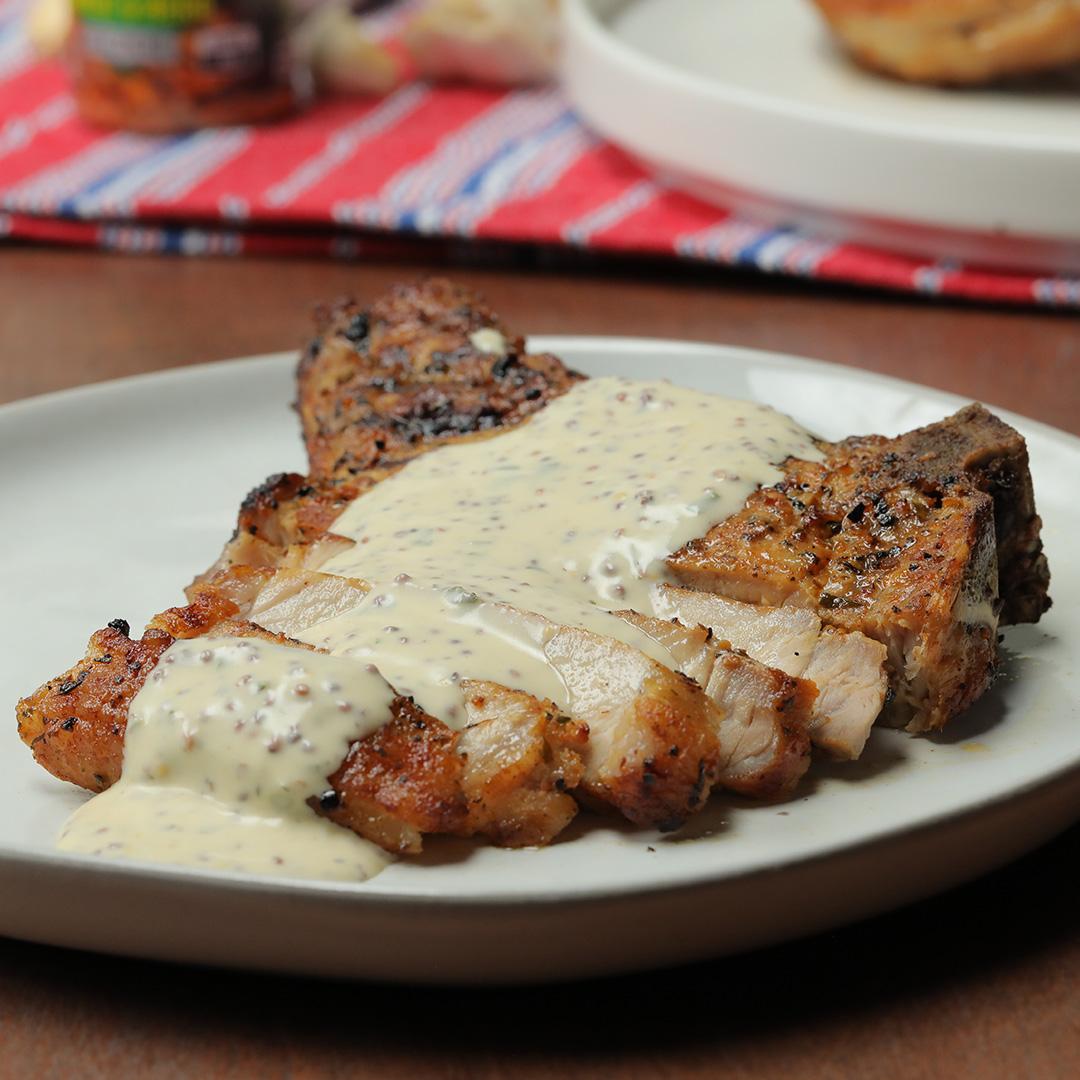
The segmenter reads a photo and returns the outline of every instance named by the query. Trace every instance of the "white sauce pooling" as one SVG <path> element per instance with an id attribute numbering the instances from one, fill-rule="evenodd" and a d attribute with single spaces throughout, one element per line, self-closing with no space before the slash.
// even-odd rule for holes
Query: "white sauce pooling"
<path id="1" fill-rule="evenodd" d="M 379 847 L 317 815 L 306 800 L 324 793 L 352 743 L 388 721 L 394 693 L 384 680 L 365 666 L 255 638 L 220 638 L 178 641 L 169 647 L 131 704 L 125 737 L 123 774 L 120 781 L 79 808 L 64 826 L 57 846 L 71 852 L 276 876 L 362 881 L 379 872 L 390 859 Z"/>
<path id="2" fill-rule="evenodd" d="M 369 589 L 323 578 L 323 587 L 267 608 L 266 625 L 329 651 L 329 656 L 244 637 L 178 641 L 169 648 L 130 706 L 122 780 L 75 812 L 58 841 L 68 851 L 272 875 L 363 881 L 389 861 L 381 849 L 316 815 L 307 800 L 324 792 L 351 744 L 387 722 L 394 693 L 412 694 L 423 708 L 456 729 L 465 723 L 461 679 L 489 679 L 568 706 L 568 692 L 544 650 L 559 626 L 579 626 L 630 644 L 662 664 L 674 666 L 666 649 L 609 611 L 628 608 L 651 613 L 653 589 L 666 577 L 665 557 L 737 510 L 754 488 L 780 479 L 779 461 L 818 455 L 809 434 L 773 409 L 656 382 L 601 378 L 581 383 L 528 421 L 496 439 L 456 444 L 425 454 L 351 504 L 332 529 L 355 543 L 319 568 L 326 574 L 363 580 Z M 500 334 L 479 331 L 476 347 L 494 353 L 506 348 Z"/>
<path id="3" fill-rule="evenodd" d="M 656 642 L 607 611 L 628 608 L 651 613 L 651 591 L 666 576 L 665 557 L 739 509 L 752 489 L 781 479 L 777 465 L 789 456 L 818 457 L 809 433 L 770 408 L 671 385 L 609 377 L 582 382 L 522 425 L 491 440 L 454 444 L 424 455 L 352 503 L 332 527 L 356 543 L 321 566 L 324 572 L 366 580 L 373 589 L 358 607 L 321 624 L 282 629 L 336 654 L 367 659 L 402 693 L 412 694 L 425 709 L 454 727 L 461 724 L 460 678 L 487 678 L 549 698 L 565 708 L 566 692 L 543 656 L 543 643 L 558 625 L 581 626 L 625 642 L 671 667 L 671 658 Z"/>

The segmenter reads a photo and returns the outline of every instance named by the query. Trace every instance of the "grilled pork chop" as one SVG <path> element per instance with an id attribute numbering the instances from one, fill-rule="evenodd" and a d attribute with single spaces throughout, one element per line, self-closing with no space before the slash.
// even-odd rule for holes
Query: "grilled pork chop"
<path id="1" fill-rule="evenodd" d="M 563 627 L 549 642 L 546 653 L 571 692 L 571 717 L 524 693 L 491 683 L 464 682 L 467 726 L 458 734 L 402 697 L 395 701 L 393 722 L 354 745 L 340 770 L 329 778 L 329 799 L 321 806 L 330 816 L 391 851 L 417 852 L 424 833 L 484 834 L 503 844 L 546 843 L 574 817 L 566 793 L 579 787 L 592 803 L 611 806 L 636 823 L 673 828 L 702 805 L 715 781 L 750 795 L 786 794 L 808 766 L 809 706 L 817 692 L 811 684 L 787 677 L 737 653 L 714 649 L 711 655 L 728 682 L 707 679 L 706 690 L 623 643 L 572 627 Z M 307 587 L 291 594 L 286 583 L 260 617 L 274 626 L 313 618 L 309 607 L 300 615 L 286 606 L 292 596 L 321 608 L 332 588 L 342 595 L 364 589 L 362 583 L 305 571 L 250 572 L 243 566 L 219 573 L 212 586 L 199 589 L 192 604 L 159 614 L 138 642 L 119 621 L 93 636 L 85 659 L 18 704 L 19 730 L 38 761 L 57 776 L 97 792 L 119 778 L 128 706 L 172 640 L 224 633 L 255 633 L 300 648 L 310 647 L 236 617 L 254 605 L 254 583 L 283 577 L 307 581 Z M 732 708 L 731 687 L 741 679 L 768 684 L 761 693 L 769 698 L 763 716 Z M 321 577 L 328 588 L 321 591 L 312 579 Z"/>
<path id="2" fill-rule="evenodd" d="M 805 608 L 833 627 L 862 633 L 886 646 L 894 698 L 889 718 L 915 732 L 939 728 L 978 698 L 992 682 L 997 660 L 997 619 L 1035 621 L 1049 605 L 1047 564 L 1041 546 L 1023 438 L 983 408 L 973 405 L 945 420 L 891 440 L 878 437 L 855 438 L 827 447 L 824 462 L 788 461 L 782 483 L 752 493 L 743 509 L 668 559 L 671 570 L 685 584 L 749 603 Z"/>
<path id="3" fill-rule="evenodd" d="M 837 753 L 855 755 L 875 710 L 873 643 L 865 638 L 910 634 L 909 619 L 878 602 L 882 628 L 819 601 L 795 600 L 815 625 L 811 662 L 768 665 L 727 644 L 738 637 L 732 625 L 687 607 L 673 624 L 630 613 L 626 616 L 668 647 L 685 676 L 677 676 L 625 646 L 583 631 L 565 634 L 563 663 L 581 682 L 582 693 L 605 685 L 601 711 L 583 721 L 529 695 L 490 683 L 466 682 L 467 727 L 455 733 L 402 698 L 389 725 L 353 746 L 321 802 L 320 811 L 391 850 L 418 851 L 423 833 L 483 834 L 500 844 L 544 843 L 556 835 L 576 811 L 569 792 L 577 789 L 644 824 L 674 825 L 701 805 L 714 781 L 753 795 L 788 792 L 807 766 L 808 730 Z M 444 281 L 397 289 L 365 312 L 348 302 L 319 312 L 319 336 L 300 361 L 297 398 L 312 474 L 274 476 L 243 502 L 236 531 L 217 563 L 188 588 L 189 604 L 158 615 L 139 642 L 119 622 L 93 636 L 87 658 L 19 704 L 20 732 L 46 769 L 92 790 L 102 790 L 119 775 L 127 707 L 149 670 L 173 638 L 236 630 L 238 617 L 279 626 L 297 606 L 335 614 L 363 584 L 319 574 L 318 567 L 344 543 L 331 529 L 343 507 L 416 455 L 455 438 L 485 438 L 524 419 L 580 379 L 551 356 L 533 356 L 478 300 Z M 725 556 L 716 530 L 672 559 L 674 572 L 730 596 L 759 576 L 770 555 L 792 560 L 788 586 L 811 580 L 805 568 L 841 559 L 846 522 L 899 501 L 918 519 L 923 539 L 951 552 L 944 580 L 957 580 L 972 609 L 997 599 L 993 568 L 1002 559 L 1005 615 L 1036 619 L 1048 602 L 1023 441 L 987 413 L 946 421 L 936 439 L 964 469 L 965 481 L 943 475 L 944 449 L 933 471 L 923 442 L 869 438 L 826 447 L 827 465 L 789 461 L 785 483 L 751 497 L 737 520 L 744 526 L 779 497 L 815 512 L 750 536 L 739 562 L 737 540 Z M 879 533 L 890 526 L 878 521 L 872 544 L 863 539 L 860 581 L 876 590 L 901 589 L 906 575 Z M 917 710 L 928 695 L 923 674 L 953 659 L 944 647 L 912 669 L 893 658 L 891 678 Z M 934 698 L 940 723 L 980 693 L 987 681 L 972 680 L 961 694 Z M 777 612 L 745 604 L 738 620 L 764 641 Z M 844 490 L 835 480 L 845 457 L 859 475 L 876 479 Z M 955 625 L 959 600 L 945 613 L 923 614 L 922 627 Z M 994 658 L 992 635 L 977 634 L 989 670 Z M 789 604 L 797 589 L 748 598 Z M 858 707 L 837 700 L 837 687 L 857 689 Z M 753 545 L 766 534 L 775 537 L 774 552 Z M 609 673 L 638 672 L 617 685 Z"/>

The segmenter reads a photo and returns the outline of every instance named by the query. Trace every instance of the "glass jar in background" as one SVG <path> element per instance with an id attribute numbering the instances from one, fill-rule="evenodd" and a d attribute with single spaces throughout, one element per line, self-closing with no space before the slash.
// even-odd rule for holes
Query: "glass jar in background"
<path id="1" fill-rule="evenodd" d="M 309 78 L 290 58 L 285 0 L 74 0 L 75 22 L 68 45 L 75 96 L 81 116 L 94 124 L 151 133 L 178 132 L 206 126 L 252 123 L 277 119 L 290 113 L 307 99 Z"/>

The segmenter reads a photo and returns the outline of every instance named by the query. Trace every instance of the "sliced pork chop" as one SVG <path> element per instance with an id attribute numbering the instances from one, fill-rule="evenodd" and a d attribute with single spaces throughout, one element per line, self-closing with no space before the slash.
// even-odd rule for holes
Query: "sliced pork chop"
<path id="1" fill-rule="evenodd" d="M 19 729 L 41 763 L 60 777 L 99 791 L 119 775 L 127 705 L 172 638 L 205 634 L 255 606 L 269 622 L 316 601 L 330 614 L 341 596 L 313 573 L 342 540 L 331 533 L 333 522 L 351 501 L 417 454 L 458 438 L 484 438 L 526 418 L 580 379 L 553 357 L 532 355 L 474 295 L 437 280 L 399 289 L 365 311 L 350 301 L 320 311 L 317 336 L 298 370 L 298 404 L 312 475 L 275 475 L 245 500 L 236 531 L 215 566 L 188 589 L 189 605 L 161 613 L 137 642 L 120 622 L 94 635 L 86 658 L 18 704 Z M 982 693 L 994 672 L 997 605 L 1006 621 L 1035 621 L 1050 602 L 1025 447 L 1018 433 L 973 405 L 948 420 L 891 441 L 872 436 L 827 446 L 825 463 L 789 462 L 783 483 L 751 496 L 744 511 L 671 559 L 682 580 L 737 599 L 791 606 L 842 631 L 859 630 L 886 645 L 899 716 L 913 731 L 938 727 Z M 675 818 L 699 805 L 716 774 L 730 784 L 741 760 L 747 777 L 787 775 L 767 764 L 785 758 L 765 736 L 718 748 L 719 698 L 759 714 L 763 686 L 743 657 L 724 664 L 692 626 L 681 665 L 699 671 L 708 693 L 630 650 L 621 669 L 632 685 L 613 695 L 594 659 L 608 647 L 567 627 L 556 652 L 573 675 L 578 701 L 594 705 L 588 753 L 578 747 L 584 725 L 550 720 L 549 704 L 511 690 L 484 688 L 466 707 L 471 723 L 460 735 L 402 701 L 374 747 L 355 745 L 321 810 L 394 850 L 417 851 L 424 831 L 480 832 L 506 843 L 546 842 L 569 818 L 562 790 L 579 781 L 652 824 L 675 808 Z M 820 684 L 815 708 L 829 712 L 833 750 L 851 749 L 877 692 L 846 653 L 855 637 L 823 631 L 800 674 Z M 793 660 L 807 623 L 763 632 L 757 647 L 781 668 Z M 662 769 L 656 756 L 668 734 L 677 735 Z M 768 733 L 769 727 L 751 719 L 744 728 Z"/>
<path id="2" fill-rule="evenodd" d="M 777 608 L 738 602 L 714 594 L 671 586 L 660 586 L 655 595 L 656 613 L 690 626 L 702 626 L 712 632 L 714 642 L 727 642 L 764 664 L 814 683 L 819 691 L 810 710 L 809 730 L 813 742 L 837 758 L 854 759 L 861 754 L 872 726 L 882 710 L 888 690 L 885 646 L 858 632 L 846 632 L 823 626 L 813 611 L 792 607 Z"/>
<path id="3" fill-rule="evenodd" d="M 542 646 L 544 656 L 568 691 L 568 717 L 589 731 L 581 788 L 597 801 L 609 804 L 637 824 L 666 825 L 681 821 L 699 807 L 715 780 L 718 750 L 713 732 L 716 722 L 711 703 L 698 685 L 691 683 L 627 643 L 577 627 L 558 625 L 536 614 L 499 603 L 499 619 L 506 629 Z M 304 635 L 321 621 L 325 610 L 343 611 L 359 602 L 369 587 L 361 581 L 308 571 L 281 571 L 282 586 L 272 579 L 264 591 L 272 596 L 265 604 L 260 593 L 250 608 L 267 628 L 293 636 Z M 753 785 L 748 779 L 745 786 L 750 793 Z"/>
<path id="4" fill-rule="evenodd" d="M 424 833 L 477 831 L 512 844 L 547 841 L 570 819 L 562 794 L 578 784 L 595 801 L 606 803 L 638 824 L 673 828 L 701 806 L 715 780 L 718 759 L 714 707 L 700 687 L 628 645 L 575 627 L 561 627 L 506 607 L 508 618 L 540 623 L 546 657 L 568 689 L 571 719 L 553 714 L 553 706 L 508 687 L 492 688 L 466 698 L 469 726 L 463 737 L 466 759 L 458 755 L 458 735 L 402 698 L 391 724 L 356 744 L 331 783 L 344 789 L 323 810 L 389 850 L 416 852 Z M 194 603 L 158 615 L 143 642 L 135 643 L 111 628 L 93 639 L 90 652 L 100 661 L 107 646 L 121 655 L 139 653 L 137 674 L 111 690 L 91 666 L 85 676 L 75 670 L 20 704 L 20 729 L 41 763 L 61 777 L 100 791 L 118 778 L 127 709 L 151 665 L 175 638 L 225 632 L 256 612 L 261 624 L 247 630 L 291 643 L 298 633 L 360 601 L 369 587 L 363 582 L 303 569 L 257 570 L 237 565 L 198 586 Z M 76 741 L 45 723 L 59 707 L 82 719 Z M 95 676 L 81 693 L 58 704 L 57 699 L 78 690 L 91 674 Z M 519 720 L 535 733 L 529 739 L 513 730 Z M 569 753 L 577 754 L 578 768 L 566 764 Z M 490 772 L 501 761 L 502 773 Z"/>
<path id="5" fill-rule="evenodd" d="M 759 797 L 790 795 L 809 766 L 812 709 L 818 690 L 809 682 L 787 676 L 782 671 L 764 665 L 743 652 L 719 644 L 710 631 L 625 610 L 618 615 L 650 636 L 669 652 L 681 672 L 699 684 L 717 708 L 713 715 L 714 730 L 721 749 L 717 783 L 730 790 Z"/>
<path id="6" fill-rule="evenodd" d="M 504 846 L 549 843 L 574 816 L 577 805 L 568 794 L 583 774 L 581 751 L 588 733 L 558 715 L 551 705 L 494 685 L 473 683 L 466 703 L 469 725 L 460 736 L 404 698 L 394 699 L 390 723 L 353 745 L 313 808 L 393 853 L 419 853 L 424 834 L 486 835 Z M 141 640 L 133 640 L 121 619 L 93 635 L 84 660 L 18 704 L 19 735 L 31 748 L 38 763 L 59 778 L 98 793 L 119 780 L 123 762 L 123 743 L 130 703 L 174 637 L 158 627 L 148 629 Z M 310 647 L 245 621 L 208 619 L 201 629 L 205 635 L 256 636 L 302 650 Z M 181 629 L 193 627 L 199 617 L 192 612 L 182 619 L 173 614 L 168 617 Z"/>

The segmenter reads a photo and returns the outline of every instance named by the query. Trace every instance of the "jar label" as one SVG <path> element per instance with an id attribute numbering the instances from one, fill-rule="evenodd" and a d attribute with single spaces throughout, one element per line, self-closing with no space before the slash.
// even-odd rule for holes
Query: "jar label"
<path id="1" fill-rule="evenodd" d="M 74 5 L 77 15 L 86 21 L 134 25 L 150 27 L 177 28 L 204 23 L 213 16 L 215 8 L 214 0 L 75 0 Z"/>

